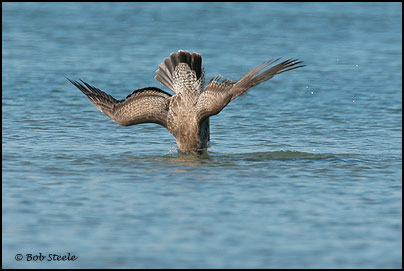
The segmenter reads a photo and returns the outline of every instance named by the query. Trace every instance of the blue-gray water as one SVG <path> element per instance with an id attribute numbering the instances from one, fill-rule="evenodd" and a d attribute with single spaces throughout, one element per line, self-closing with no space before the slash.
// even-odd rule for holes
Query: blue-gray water
<path id="1" fill-rule="evenodd" d="M 4 268 L 151 268 L 398 268 L 402 265 L 402 3 L 105 3 L 3 3 L 2 40 L 2 169 L 3 175 L 2 206 L 2 255 Z M 263 61 L 277 57 L 301 59 L 308 66 L 276 76 L 230 103 L 220 114 L 211 118 L 211 144 L 208 155 L 201 157 L 178 155 L 175 140 L 164 128 L 151 123 L 122 128 L 104 115 L 78 90 L 64 78 L 83 79 L 121 100 L 135 89 L 147 86 L 163 87 L 154 80 L 155 70 L 166 56 L 180 49 L 202 53 L 207 78 L 220 74 L 235 80 Z M 79 258 L 74 261 L 27 261 L 26 254 L 64 254 L 70 253 Z M 15 260 L 16 254 L 22 254 L 22 261 Z"/>

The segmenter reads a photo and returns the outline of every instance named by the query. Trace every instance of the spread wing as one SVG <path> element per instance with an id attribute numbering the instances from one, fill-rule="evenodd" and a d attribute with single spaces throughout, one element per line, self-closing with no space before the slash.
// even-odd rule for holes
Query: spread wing
<path id="1" fill-rule="evenodd" d="M 125 100 L 117 100 L 111 96 L 97 88 L 94 87 L 81 80 L 82 84 L 76 81 L 67 79 L 85 94 L 100 111 L 104 113 L 118 124 L 125 126 L 133 125 L 143 123 L 156 123 L 167 127 L 167 114 L 169 106 L 169 99 L 171 95 L 155 87 L 148 87 L 136 90 L 131 94 L 127 96 Z"/>
<path id="2" fill-rule="evenodd" d="M 206 87 L 203 93 L 200 95 L 197 103 L 198 117 L 201 121 L 210 116 L 218 114 L 230 101 L 243 94 L 251 88 L 269 79 L 278 74 L 305 66 L 301 65 L 302 61 L 291 59 L 282 62 L 274 66 L 268 67 L 280 59 L 277 59 L 271 60 L 263 63 L 253 69 L 236 82 L 229 79 L 221 80 L 222 76 L 217 76 L 213 78 Z"/>

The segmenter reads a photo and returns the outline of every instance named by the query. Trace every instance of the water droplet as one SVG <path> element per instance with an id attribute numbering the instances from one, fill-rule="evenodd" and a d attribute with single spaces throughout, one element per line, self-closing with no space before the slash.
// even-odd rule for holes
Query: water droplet
<path id="1" fill-rule="evenodd" d="M 315 151 L 314 147 L 313 150 L 314 151 Z"/>
<path id="2" fill-rule="evenodd" d="M 314 94 L 313 90 L 311 93 L 312 94 Z"/>
<path id="3" fill-rule="evenodd" d="M 353 103 L 355 103 L 355 100 L 352 100 Z"/>

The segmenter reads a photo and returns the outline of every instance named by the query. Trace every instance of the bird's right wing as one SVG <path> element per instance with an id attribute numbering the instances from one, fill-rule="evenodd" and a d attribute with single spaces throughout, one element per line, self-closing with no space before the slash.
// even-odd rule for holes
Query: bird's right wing
<path id="1" fill-rule="evenodd" d="M 167 127 L 167 114 L 171 95 L 155 87 L 148 87 L 136 90 L 125 99 L 119 101 L 106 93 L 82 81 L 82 83 L 68 79 L 68 80 L 85 94 L 100 111 L 104 113 L 117 123 L 121 125 L 126 126 L 144 123 L 156 123 Z"/>
<path id="2" fill-rule="evenodd" d="M 243 94 L 251 88 L 271 78 L 275 75 L 301 67 L 305 65 L 298 65 L 303 62 L 301 61 L 289 59 L 269 68 L 269 66 L 279 60 L 280 58 L 272 60 L 263 63 L 253 69 L 236 82 L 229 79 L 226 79 L 220 82 L 221 76 L 217 76 L 212 79 L 199 97 L 197 104 L 198 118 L 201 121 L 210 116 L 218 114 L 226 105 L 237 97 Z"/>

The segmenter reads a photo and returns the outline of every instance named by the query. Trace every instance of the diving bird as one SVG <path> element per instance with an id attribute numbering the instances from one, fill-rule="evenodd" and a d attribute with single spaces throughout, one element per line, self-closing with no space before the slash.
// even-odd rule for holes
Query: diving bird
<path id="1" fill-rule="evenodd" d="M 135 90 L 123 100 L 119 100 L 81 80 L 81 83 L 67 78 L 70 82 L 85 94 L 98 109 L 120 125 L 127 126 L 143 123 L 155 123 L 164 126 L 175 137 L 179 153 L 200 154 L 206 151 L 210 139 L 209 122 L 209 117 L 218 114 L 227 104 L 253 87 L 269 79 L 278 74 L 298 68 L 303 67 L 302 62 L 296 59 L 291 59 L 275 64 L 280 58 L 270 60 L 262 63 L 250 71 L 237 81 L 226 79 L 222 80 L 222 75 L 213 77 L 205 87 L 205 78 L 201 54 L 181 50 L 170 54 L 158 67 L 155 78 L 158 82 L 174 92 L 174 96 L 156 87 L 147 87 Z"/>

